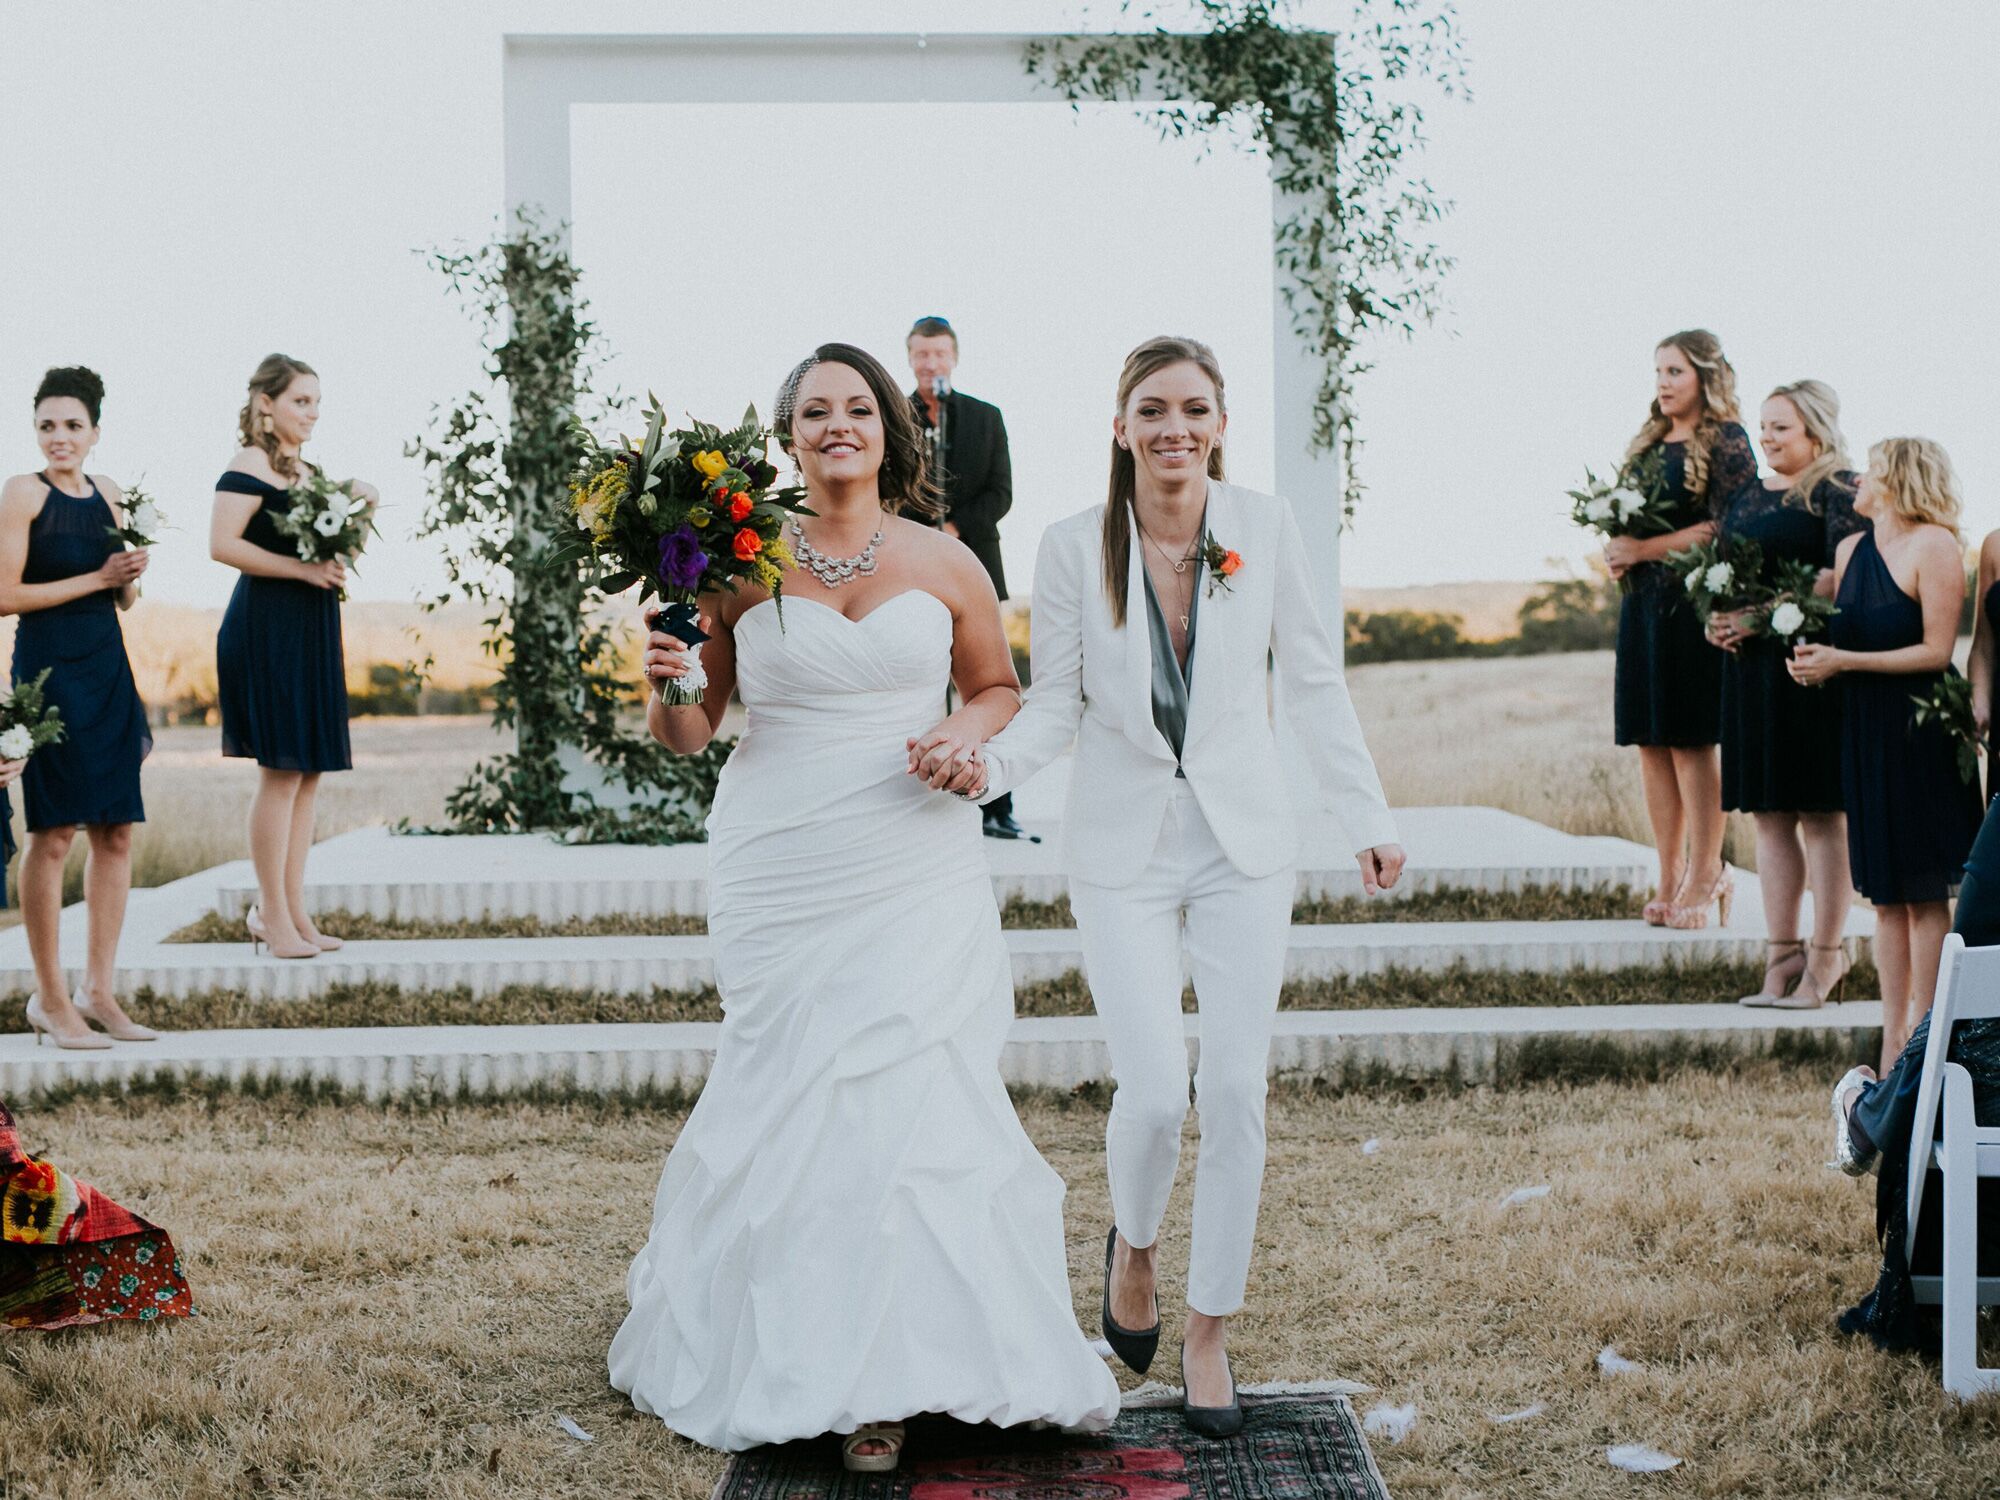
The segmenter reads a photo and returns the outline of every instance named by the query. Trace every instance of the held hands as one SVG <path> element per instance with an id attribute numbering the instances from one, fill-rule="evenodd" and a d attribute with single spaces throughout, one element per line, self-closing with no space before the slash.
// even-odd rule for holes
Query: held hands
<path id="1" fill-rule="evenodd" d="M 1608 570 L 1613 579 L 1622 578 L 1631 568 L 1653 559 L 1648 555 L 1645 543 L 1638 538 L 1628 537 L 1614 537 L 1606 540 L 1602 549 Z"/>
<path id="2" fill-rule="evenodd" d="M 339 558 L 319 562 L 301 563 L 301 580 L 320 589 L 335 590 L 344 588 L 347 575 L 345 563 Z"/>
<path id="3" fill-rule="evenodd" d="M 114 590 L 122 589 L 136 582 L 149 565 L 151 552 L 143 547 L 112 552 L 98 571 L 98 579 L 104 588 Z"/>
<path id="4" fill-rule="evenodd" d="M 1399 844 L 1385 844 L 1362 851 L 1356 856 L 1366 893 L 1372 896 L 1394 887 L 1400 877 L 1406 861 L 1406 853 Z"/>
<path id="5" fill-rule="evenodd" d="M 1818 643 L 1809 643 L 1796 646 L 1786 664 L 1789 675 L 1801 685 L 1816 685 L 1829 680 L 1845 669 L 1843 653 L 1830 645 Z"/>
<path id="6" fill-rule="evenodd" d="M 931 788 L 952 793 L 966 800 L 976 800 L 983 795 L 988 780 L 988 769 L 981 755 L 978 743 L 940 724 L 924 735 L 906 742 L 909 758 L 908 772 Z"/>
<path id="7" fill-rule="evenodd" d="M 643 671 L 649 686 L 657 685 L 660 680 L 685 677 L 695 665 L 688 643 L 662 630 L 655 628 L 657 617 L 664 606 L 658 601 L 649 601 L 640 608 L 642 630 L 645 635 L 645 650 L 642 657 Z M 707 619 L 698 622 L 703 630 L 709 629 Z"/>
<path id="8" fill-rule="evenodd" d="M 1760 633 L 1748 611 L 1717 612 L 1710 619 L 1706 629 L 1706 636 L 1710 643 L 1733 654 L 1740 650 L 1742 642 Z"/>

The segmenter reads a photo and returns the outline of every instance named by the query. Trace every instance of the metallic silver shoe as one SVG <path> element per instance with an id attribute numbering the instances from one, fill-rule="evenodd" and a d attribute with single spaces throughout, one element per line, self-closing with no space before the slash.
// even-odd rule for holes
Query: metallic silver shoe
<path id="1" fill-rule="evenodd" d="M 1852 1135 L 1846 1097 L 1851 1092 L 1858 1098 L 1862 1085 L 1875 1080 L 1864 1074 L 1862 1067 L 1856 1065 L 1835 1084 L 1832 1093 L 1831 1106 L 1835 1127 L 1835 1160 L 1831 1163 L 1847 1175 L 1858 1178 L 1876 1170 L 1879 1164 L 1879 1152 L 1872 1151 L 1864 1156 Z"/>

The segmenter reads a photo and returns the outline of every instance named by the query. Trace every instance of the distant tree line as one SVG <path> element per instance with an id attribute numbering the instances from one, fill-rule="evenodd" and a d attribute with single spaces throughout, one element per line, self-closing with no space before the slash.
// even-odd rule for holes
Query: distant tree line
<path id="1" fill-rule="evenodd" d="M 1346 660 L 1352 664 L 1397 661 L 1525 655 L 1610 649 L 1615 644 L 1620 601 L 1619 587 L 1606 578 L 1593 574 L 1560 578 L 1545 583 L 1523 603 L 1517 614 L 1517 634 L 1493 640 L 1477 640 L 1465 636 L 1463 618 L 1456 614 L 1408 610 L 1345 614 Z"/>

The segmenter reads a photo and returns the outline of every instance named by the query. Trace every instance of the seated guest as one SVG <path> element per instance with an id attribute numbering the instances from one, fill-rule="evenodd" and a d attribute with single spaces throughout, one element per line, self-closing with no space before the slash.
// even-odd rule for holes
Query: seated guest
<path id="1" fill-rule="evenodd" d="M 1883 1246 L 1883 1261 L 1874 1291 L 1839 1319 L 1843 1332 L 1866 1335 L 1884 1349 L 1938 1348 L 1934 1309 L 1919 1309 L 1912 1299 L 1905 1250 L 1909 1153 L 1919 1086 L 1930 1033 L 1930 1016 L 1926 1013 L 1886 1076 L 1878 1080 L 1872 1067 L 1858 1066 L 1840 1080 L 1833 1093 L 1837 1163 L 1852 1176 L 1878 1170 L 1877 1230 Z M 2000 945 L 2000 801 L 1990 806 L 1963 874 L 1954 929 L 1970 947 Z M 1975 1118 L 1980 1125 L 2000 1124 L 2000 1019 L 1961 1021 L 1954 1026 L 1948 1057 L 1972 1074 Z M 1999 1209 L 1981 1183 L 1981 1274 L 1992 1274 L 1991 1259 L 2000 1257 L 2000 1238 L 1994 1215 Z"/>

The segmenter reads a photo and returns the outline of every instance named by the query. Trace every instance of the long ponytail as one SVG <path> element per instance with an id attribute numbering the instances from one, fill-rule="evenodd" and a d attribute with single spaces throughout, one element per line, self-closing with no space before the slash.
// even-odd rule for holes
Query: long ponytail
<path id="1" fill-rule="evenodd" d="M 1132 543 L 1132 507 L 1136 492 L 1136 461 L 1132 453 L 1114 438 L 1111 447 L 1108 493 L 1102 526 L 1103 583 L 1114 622 L 1120 629 L 1126 624 L 1126 595 Z M 1193 362 L 1213 384 L 1219 409 L 1224 409 L 1224 381 L 1213 349 L 1198 340 L 1162 335 L 1145 341 L 1127 355 L 1117 386 L 1117 410 L 1122 416 L 1136 388 L 1157 371 L 1177 363 Z M 1219 481 L 1225 478 L 1220 445 L 1211 448 L 1207 468 L 1208 476 Z"/>

